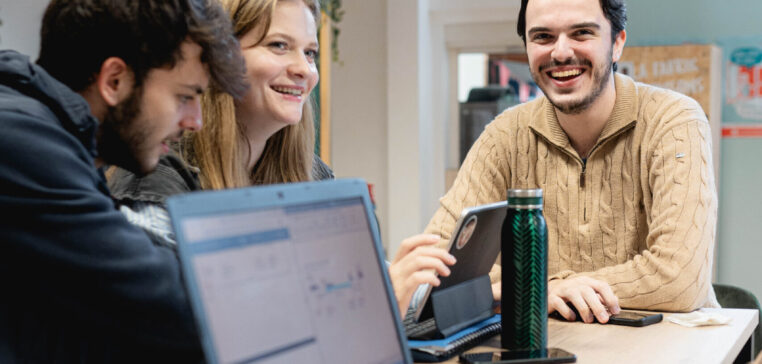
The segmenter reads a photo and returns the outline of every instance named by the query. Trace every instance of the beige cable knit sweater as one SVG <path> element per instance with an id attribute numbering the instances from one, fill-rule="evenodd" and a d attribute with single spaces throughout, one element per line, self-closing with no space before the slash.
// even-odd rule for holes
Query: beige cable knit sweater
<path id="1" fill-rule="evenodd" d="M 544 214 L 548 227 L 548 271 L 550 279 L 585 275 L 608 282 L 624 308 L 672 311 L 689 311 L 701 307 L 718 307 L 711 284 L 711 278 L 717 214 L 717 199 L 712 165 L 710 131 L 704 112 L 694 100 L 674 92 L 638 83 L 620 74 L 615 75 L 616 105 L 585 165 L 558 124 L 553 106 L 544 97 L 507 110 L 490 123 L 471 149 L 452 187 L 440 201 L 441 206 L 430 221 L 425 232 L 439 234 L 446 240 L 440 244 L 445 247 L 461 208 L 503 200 L 509 188 L 542 188 L 544 192 Z M 490 274 L 494 282 L 500 279 L 500 267 L 496 265 Z"/>

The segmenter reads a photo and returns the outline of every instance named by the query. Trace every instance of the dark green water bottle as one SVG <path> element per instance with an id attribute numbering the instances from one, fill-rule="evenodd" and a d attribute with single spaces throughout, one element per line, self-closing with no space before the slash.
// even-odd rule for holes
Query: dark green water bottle
<path id="1" fill-rule="evenodd" d="M 508 210 L 502 227 L 501 240 L 502 290 L 501 310 L 502 314 L 502 348 L 510 350 L 544 351 L 547 346 L 547 229 L 542 210 L 543 203 L 542 189 L 509 189 L 507 193 Z"/>

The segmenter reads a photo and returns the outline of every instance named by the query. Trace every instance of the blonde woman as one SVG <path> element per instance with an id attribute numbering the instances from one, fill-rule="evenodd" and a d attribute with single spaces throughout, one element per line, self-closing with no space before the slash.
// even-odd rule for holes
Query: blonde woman
<path id="1" fill-rule="evenodd" d="M 178 150 L 162 157 L 156 172 L 142 177 L 117 169 L 109 177 L 109 187 L 128 219 L 147 230 L 157 244 L 174 245 L 169 219 L 163 204 L 169 195 L 203 189 L 223 189 L 265 184 L 306 181 L 333 178 L 333 173 L 314 153 L 314 128 L 310 94 L 319 80 L 315 62 L 318 52 L 317 30 L 318 2 L 313 0 L 222 0 L 222 4 L 229 13 L 246 62 L 249 90 L 239 101 L 217 90 L 209 90 L 202 96 L 203 124 L 201 131 L 165 141 L 165 151 Z M 443 250 L 432 246 L 440 239 L 430 235 L 418 235 L 405 240 L 390 267 L 390 273 L 400 310 L 404 313 L 417 287 L 421 284 L 440 284 L 435 274 L 449 275 L 448 265 L 454 264 L 454 258 Z"/>

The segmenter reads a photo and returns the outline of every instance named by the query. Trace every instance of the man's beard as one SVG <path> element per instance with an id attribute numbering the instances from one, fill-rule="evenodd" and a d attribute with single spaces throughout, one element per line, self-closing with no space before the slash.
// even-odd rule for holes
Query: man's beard
<path id="1" fill-rule="evenodd" d="M 140 105 L 143 93 L 142 87 L 134 88 L 125 101 L 113 107 L 109 107 L 98 131 L 98 151 L 100 156 L 106 164 L 115 165 L 141 176 L 149 172 L 154 167 L 143 165 L 146 138 L 150 134 L 148 130 L 143 130 L 149 125 L 139 125 Z"/>
<path id="2" fill-rule="evenodd" d="M 583 112 L 589 108 L 601 94 L 605 88 L 612 72 L 613 62 L 609 62 L 603 69 L 601 69 L 593 75 L 593 82 L 594 88 L 588 95 L 579 100 L 572 101 L 565 104 L 559 103 L 552 99 L 550 94 L 542 86 L 539 82 L 537 83 L 547 98 L 553 106 L 561 112 L 568 115 L 579 114 Z M 580 64 L 585 64 L 589 65 L 592 71 L 592 63 L 588 60 L 572 61 L 562 63 L 552 61 L 548 64 L 539 67 L 539 75 L 532 73 L 535 80 L 539 80 L 542 75 L 542 70 L 551 67 Z M 612 59 L 613 49 L 610 50 L 608 59 Z"/>

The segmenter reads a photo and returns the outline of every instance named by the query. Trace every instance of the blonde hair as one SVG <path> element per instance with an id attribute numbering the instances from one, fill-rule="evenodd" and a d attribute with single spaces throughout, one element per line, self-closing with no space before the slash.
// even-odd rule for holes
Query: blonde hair
<path id="1" fill-rule="evenodd" d="M 200 181 L 203 189 L 223 189 L 249 186 L 253 184 L 267 184 L 306 181 L 311 180 L 315 141 L 313 103 L 311 95 L 304 104 L 301 121 L 297 124 L 287 126 L 277 132 L 268 139 L 262 154 L 252 170 L 247 170 L 250 145 L 244 134 L 244 127 L 236 119 L 234 99 L 228 94 L 209 89 L 202 97 L 202 108 L 203 126 L 199 132 L 186 134 L 180 148 L 180 154 L 189 163 L 200 169 Z M 263 40 L 270 26 L 273 12 L 278 1 L 289 0 L 221 0 L 222 5 L 231 16 L 235 35 L 239 38 L 256 28 L 261 32 L 257 44 Z M 317 19 L 319 6 L 316 0 L 302 0 Z"/>

